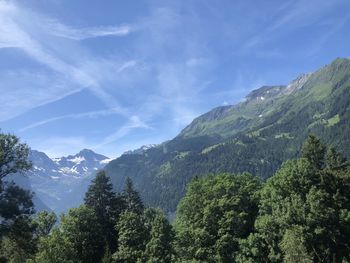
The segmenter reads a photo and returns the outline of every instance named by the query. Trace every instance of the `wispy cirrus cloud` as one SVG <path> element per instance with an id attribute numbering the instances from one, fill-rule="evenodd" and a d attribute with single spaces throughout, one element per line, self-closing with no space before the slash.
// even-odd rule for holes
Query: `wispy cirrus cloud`
<path id="1" fill-rule="evenodd" d="M 116 130 L 114 133 L 110 134 L 104 138 L 102 142 L 95 145 L 91 148 L 98 149 L 99 149 L 120 139 L 127 135 L 131 130 L 142 128 L 143 129 L 154 129 L 141 120 L 139 116 L 135 116 L 131 116 L 128 122 Z"/>
<path id="2" fill-rule="evenodd" d="M 89 54 L 85 57 L 81 58 L 81 51 L 85 48 L 78 44 L 72 45 L 68 42 L 61 41 L 60 49 L 57 52 L 57 46 L 56 39 L 48 37 L 54 35 L 59 38 L 66 38 L 76 40 L 93 37 L 97 37 L 109 35 L 120 36 L 130 33 L 130 27 L 126 26 L 99 27 L 86 29 L 73 29 L 57 22 L 46 23 L 51 20 L 44 16 L 22 8 L 12 2 L 0 2 L 0 48 L 12 48 L 19 49 L 23 51 L 34 60 L 45 66 L 53 72 L 52 76 L 62 75 L 60 79 L 64 79 L 57 85 L 56 78 L 52 78 L 51 87 L 48 88 L 45 95 L 40 92 L 33 92 L 33 88 L 31 88 L 33 99 L 23 98 L 27 103 L 22 104 L 26 106 L 14 112 L 20 113 L 32 108 L 65 96 L 85 88 L 89 89 L 93 92 L 110 107 L 120 106 L 117 100 L 108 94 L 100 81 L 103 77 L 97 75 L 104 70 L 97 72 L 90 72 L 82 63 L 82 59 L 86 59 L 91 63 L 98 64 L 94 67 L 99 68 L 100 59 Z M 12 108 L 4 108 L 3 110 L 9 118 L 14 117 Z M 3 86 L 9 96 L 18 91 Z M 126 61 L 127 65 L 123 63 L 121 67 L 127 68 L 133 65 Z M 17 96 L 18 105 L 21 105 L 20 101 L 22 96 Z M 22 80 L 26 81 L 24 74 Z M 40 38 L 36 37 L 40 34 Z M 106 71 L 110 70 L 108 67 Z"/>
<path id="3" fill-rule="evenodd" d="M 84 28 L 78 29 L 70 27 L 56 21 L 51 21 L 45 26 L 51 33 L 51 34 L 59 37 L 66 38 L 74 40 L 82 40 L 91 38 L 111 36 L 125 36 L 132 32 L 134 29 L 129 25 L 96 27 L 88 28 Z"/>
<path id="4" fill-rule="evenodd" d="M 61 120 L 68 119 L 92 118 L 95 118 L 113 115 L 124 115 L 124 111 L 122 109 L 118 108 L 113 108 L 111 109 L 95 111 L 92 111 L 74 114 L 68 114 L 51 118 L 50 118 L 36 122 L 21 128 L 17 131 L 22 132 L 27 131 L 27 130 L 39 127 L 49 123 Z"/>
<path id="5" fill-rule="evenodd" d="M 348 5 L 348 1 L 346 0 L 323 1 L 317 0 L 299 0 L 297 1 L 287 1 L 281 4 L 279 8 L 275 9 L 270 15 L 271 21 L 266 24 L 261 25 L 262 28 L 257 32 L 254 32 L 252 36 L 248 37 L 241 46 L 239 52 L 245 55 L 252 52 L 259 57 L 283 57 L 287 56 L 279 49 L 269 47 L 269 44 L 273 43 L 277 40 L 283 41 L 286 34 L 290 34 L 298 32 L 302 29 L 306 29 L 312 26 L 322 25 L 328 28 L 327 33 L 321 35 L 319 40 L 311 43 L 314 43 L 311 48 L 305 48 L 305 55 L 312 55 L 319 51 L 324 43 L 348 21 L 348 16 L 332 17 L 332 22 L 327 25 L 325 25 L 323 21 L 327 21 L 332 9 Z"/>

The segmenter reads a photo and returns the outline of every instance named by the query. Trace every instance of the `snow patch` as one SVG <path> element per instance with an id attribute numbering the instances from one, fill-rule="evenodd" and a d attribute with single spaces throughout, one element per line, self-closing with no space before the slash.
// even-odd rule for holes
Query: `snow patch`
<path id="1" fill-rule="evenodd" d="M 82 161 L 85 161 L 85 158 L 82 156 L 76 156 L 76 157 L 72 159 L 69 159 L 67 160 L 76 164 L 80 164 Z"/>
<path id="2" fill-rule="evenodd" d="M 113 160 L 111 159 L 106 159 L 102 160 L 98 163 L 103 164 L 107 164 L 111 161 Z"/>

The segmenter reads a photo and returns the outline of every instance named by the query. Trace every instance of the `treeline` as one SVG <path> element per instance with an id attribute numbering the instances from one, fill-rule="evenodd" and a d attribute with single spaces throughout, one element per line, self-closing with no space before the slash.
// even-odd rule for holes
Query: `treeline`
<path id="1" fill-rule="evenodd" d="M 114 192 L 109 178 L 103 171 L 99 172 L 86 193 L 84 204 L 61 216 L 60 223 L 55 225 L 55 214 L 44 212 L 33 215 L 30 193 L 23 191 L 14 198 L 11 189 L 14 185 L 2 182 L 0 207 L 1 225 L 1 262 L 52 263 L 70 262 L 75 263 L 127 263 L 228 262 L 286 262 L 290 263 L 309 262 L 350 262 L 350 164 L 339 153 L 332 148 L 327 149 L 316 136 L 310 136 L 302 148 L 300 158 L 286 161 L 275 175 L 264 182 L 248 173 L 236 174 L 212 174 L 202 178 L 194 178 L 188 186 L 186 194 L 178 206 L 175 222 L 171 225 L 161 210 L 145 207 L 138 192 L 134 188 L 131 180 L 127 178 L 123 191 L 118 194 Z M 26 147 L 14 140 L 6 152 L 1 148 L 1 175 L 28 169 L 29 165 L 26 161 Z M 15 153 L 11 162 L 6 162 L 4 157 L 12 151 Z M 10 136 L 2 135 L 1 140 L 8 140 Z M 9 170 L 11 166 L 16 167 L 16 160 L 19 156 L 17 167 Z M 13 204 L 9 211 L 6 205 Z M 0 142 L 1 147 L 9 144 Z"/>

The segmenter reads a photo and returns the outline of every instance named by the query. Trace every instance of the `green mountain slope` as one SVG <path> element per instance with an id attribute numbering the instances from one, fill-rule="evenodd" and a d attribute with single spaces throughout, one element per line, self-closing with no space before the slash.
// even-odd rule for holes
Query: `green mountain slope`
<path id="1" fill-rule="evenodd" d="M 324 142 L 335 147 L 349 157 L 350 151 L 350 59 L 337 59 L 330 64 L 311 74 L 302 75 L 288 85 L 284 86 L 266 86 L 252 92 L 246 97 L 245 101 L 233 106 L 219 107 L 197 118 L 175 138 L 158 146 L 136 154 L 126 154 L 109 163 L 106 168 L 107 174 L 111 177 L 116 190 L 120 190 L 126 177 L 132 178 L 147 204 L 160 207 L 169 212 L 175 211 L 179 199 L 184 195 L 187 183 L 195 176 L 200 176 L 213 172 L 242 172 L 247 171 L 265 178 L 272 175 L 284 160 L 297 156 L 302 143 L 309 133 L 313 133 L 322 138 Z"/>

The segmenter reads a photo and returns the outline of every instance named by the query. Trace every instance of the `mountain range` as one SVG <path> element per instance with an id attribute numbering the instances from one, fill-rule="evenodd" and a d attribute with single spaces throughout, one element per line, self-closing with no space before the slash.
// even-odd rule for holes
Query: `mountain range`
<path id="1" fill-rule="evenodd" d="M 65 212 L 69 208 L 77 206 L 81 204 L 85 193 L 92 179 L 94 178 L 96 171 L 102 169 L 110 159 L 107 157 L 96 153 L 91 150 L 85 149 L 74 155 L 70 155 L 66 157 L 56 158 L 49 158 L 45 153 L 34 150 L 29 151 L 29 159 L 33 165 L 32 169 L 24 175 L 14 175 L 9 179 L 13 180 L 24 188 L 35 192 L 34 201 L 37 210 L 47 209 L 55 211 L 57 213 Z"/>
<path id="2" fill-rule="evenodd" d="M 104 168 L 111 179 L 115 190 L 121 191 L 127 177 L 131 178 L 146 204 L 161 208 L 170 214 L 174 212 L 179 201 L 185 193 L 188 182 L 195 177 L 200 177 L 210 173 L 224 172 L 235 173 L 249 172 L 264 179 L 271 177 L 285 160 L 297 157 L 302 144 L 309 134 L 315 134 L 327 144 L 333 146 L 346 157 L 350 157 L 350 59 L 338 58 L 331 63 L 312 73 L 302 74 L 286 85 L 264 86 L 249 93 L 243 101 L 235 105 L 217 107 L 195 119 L 173 139 L 157 145 L 149 145 L 127 152 L 112 161 L 107 157 L 85 149 L 74 155 L 51 159 L 44 153 L 32 150 L 29 157 L 33 164 L 33 168 L 25 177 L 14 175 L 15 181 L 36 193 L 34 200 L 38 210 L 48 208 L 59 213 L 78 205 L 83 201 L 84 194 L 97 170 Z"/>
<path id="3" fill-rule="evenodd" d="M 131 178 L 147 204 L 161 208 L 170 213 L 174 212 L 179 201 L 184 194 L 189 181 L 196 176 L 200 177 L 209 173 L 225 172 L 232 173 L 241 173 L 246 171 L 265 179 L 273 175 L 284 161 L 298 156 L 301 145 L 308 135 L 312 133 L 319 137 L 327 144 L 333 146 L 349 158 L 350 153 L 350 59 L 338 58 L 331 63 L 314 72 L 301 75 L 287 85 L 265 86 L 253 91 L 247 95 L 244 101 L 235 105 L 218 107 L 193 120 L 178 136 L 173 139 L 140 152 L 125 154 L 109 163 L 105 168 L 112 180 L 116 190 L 120 191 L 126 176 Z"/>

